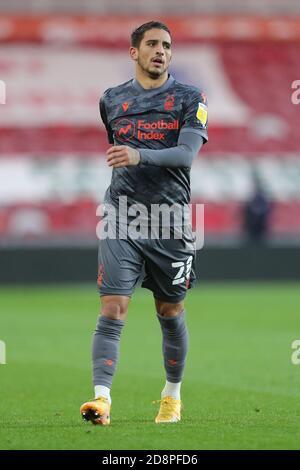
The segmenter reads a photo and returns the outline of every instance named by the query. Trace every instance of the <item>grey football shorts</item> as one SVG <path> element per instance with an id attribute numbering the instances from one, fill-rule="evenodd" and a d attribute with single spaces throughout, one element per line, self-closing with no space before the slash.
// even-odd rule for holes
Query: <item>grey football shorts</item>
<path id="1" fill-rule="evenodd" d="M 184 299 L 187 289 L 191 288 L 195 282 L 195 251 L 193 238 L 184 234 L 182 239 L 130 239 L 116 239 L 106 238 L 100 240 L 98 256 L 98 287 L 100 295 L 118 295 L 131 296 L 142 277 L 142 287 L 151 290 L 156 299 L 176 304 Z"/>

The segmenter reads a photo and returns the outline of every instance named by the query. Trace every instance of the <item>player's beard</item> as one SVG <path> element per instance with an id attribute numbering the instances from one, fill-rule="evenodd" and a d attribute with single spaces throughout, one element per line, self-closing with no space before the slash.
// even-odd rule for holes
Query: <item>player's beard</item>
<path id="1" fill-rule="evenodd" d="M 140 60 L 139 57 L 137 61 L 137 62 L 140 67 L 150 78 L 154 80 L 158 79 L 165 73 L 168 68 L 169 67 L 165 67 L 161 70 L 151 70 L 145 66 L 143 64 Z"/>

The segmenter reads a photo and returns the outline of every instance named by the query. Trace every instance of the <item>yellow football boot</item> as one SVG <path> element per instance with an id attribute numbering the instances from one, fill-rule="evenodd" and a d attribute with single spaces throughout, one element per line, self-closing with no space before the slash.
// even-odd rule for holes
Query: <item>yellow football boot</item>
<path id="1" fill-rule="evenodd" d="M 110 425 L 110 408 L 111 406 L 107 398 L 100 397 L 85 403 L 81 406 L 80 411 L 83 419 L 87 421 L 91 421 L 95 425 L 99 424 L 100 425 Z"/>
<path id="2" fill-rule="evenodd" d="M 180 421 L 181 417 L 181 400 L 178 400 L 170 396 L 166 396 L 157 402 L 160 402 L 160 408 L 158 414 L 155 419 L 155 423 L 171 423 Z"/>

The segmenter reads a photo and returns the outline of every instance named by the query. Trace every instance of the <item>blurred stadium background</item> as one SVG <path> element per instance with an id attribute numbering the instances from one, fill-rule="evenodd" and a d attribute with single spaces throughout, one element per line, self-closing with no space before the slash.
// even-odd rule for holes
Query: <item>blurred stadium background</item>
<path id="1" fill-rule="evenodd" d="M 205 248 L 199 257 L 203 268 L 199 272 L 203 279 L 244 278 L 300 278 L 299 250 L 300 234 L 300 138 L 299 127 L 300 105 L 292 104 L 293 82 L 300 78 L 299 55 L 300 29 L 299 2 L 270 0 L 245 2 L 234 0 L 197 1 L 189 0 L 183 4 L 178 0 L 141 2 L 137 0 L 111 1 L 1 0 L 0 5 L 0 79 L 6 83 L 6 104 L 0 106 L 0 230 L 1 282 L 84 280 L 92 279 L 95 270 L 96 226 L 97 221 L 95 211 L 110 180 L 110 170 L 104 165 L 104 152 L 108 145 L 98 109 L 99 98 L 105 89 L 125 81 L 133 75 L 133 66 L 127 54 L 131 29 L 154 17 L 164 20 L 172 30 L 174 38 L 174 55 L 171 70 L 178 80 L 201 86 L 208 96 L 210 116 L 209 143 L 199 156 L 192 169 L 192 201 L 205 203 Z M 251 247 L 245 232 L 245 206 L 253 197 L 257 181 L 272 205 L 266 221 L 265 243 Z M 254 210 L 264 210 L 258 205 Z"/>
<path id="2" fill-rule="evenodd" d="M 7 344 L 7 366 L 1 366 L 0 448 L 195 449 L 208 448 L 299 448 L 299 370 L 291 362 L 291 344 L 299 336 L 300 272 L 300 114 L 299 93 L 291 85 L 300 78 L 300 4 L 298 0 L 200 0 L 150 0 L 0 0 L 0 78 L 6 85 L 6 104 L 0 104 L 0 337 Z M 132 302 L 127 328 L 124 334 L 119 370 L 114 383 L 114 426 L 105 434 L 98 429 L 84 430 L 78 413 L 79 405 L 90 395 L 90 337 L 98 310 L 98 299 L 95 289 L 97 269 L 96 209 L 110 180 L 110 170 L 105 166 L 104 154 L 108 144 L 98 109 L 99 98 L 105 89 L 132 78 L 133 66 L 127 54 L 131 29 L 151 19 L 160 19 L 170 26 L 174 41 L 172 72 L 178 80 L 199 86 L 207 93 L 209 105 L 209 143 L 200 153 L 192 169 L 192 200 L 205 203 L 205 245 L 197 258 L 199 280 L 256 280 L 256 283 L 201 283 L 187 298 L 188 323 L 191 333 L 191 346 L 184 391 L 186 403 L 185 420 L 171 434 L 154 428 L 151 400 L 157 398 L 162 382 L 161 341 L 150 292 L 138 291 Z M 259 281 L 297 281 L 265 284 Z M 132 400 L 123 401 L 129 390 Z M 51 282 L 53 287 L 36 286 Z"/>
<path id="3" fill-rule="evenodd" d="M 103 158 L 107 143 L 105 132 L 99 117 L 98 105 L 99 97 L 106 88 L 125 81 L 132 76 L 133 66 L 127 55 L 129 35 L 132 29 L 153 16 L 160 18 L 170 26 L 174 36 L 174 57 L 171 71 L 179 80 L 202 87 L 208 95 L 210 114 L 209 143 L 195 163 L 192 172 L 193 202 L 205 202 L 205 241 L 208 251 L 204 260 L 211 270 L 202 269 L 203 277 L 233 277 L 239 277 L 238 267 L 234 262 L 231 270 L 220 269 L 220 259 L 210 247 L 222 247 L 223 264 L 228 265 L 226 253 L 240 265 L 241 247 L 245 248 L 244 209 L 246 202 L 251 200 L 257 178 L 272 204 L 272 209 L 267 221 L 267 239 L 263 249 L 259 245 L 254 251 L 263 250 L 277 259 L 284 276 L 299 277 L 299 258 L 293 263 L 300 239 L 300 144 L 299 121 L 300 107 L 292 103 L 292 83 L 300 77 L 299 60 L 300 23 L 297 17 L 300 7 L 297 1 L 255 1 L 244 4 L 234 0 L 196 2 L 191 0 L 184 4 L 176 0 L 141 2 L 136 0 L 118 1 L 15 1 L 0 2 L 0 77 L 6 84 L 6 105 L 1 105 L 0 124 L 0 237 L 2 264 L 1 281 L 44 280 L 39 258 L 45 269 L 45 280 L 55 280 L 49 269 L 55 253 L 65 266 L 61 277 L 74 276 L 74 267 L 65 261 L 71 257 L 74 262 L 80 252 L 77 248 L 67 259 L 65 250 L 74 246 L 91 254 L 96 245 L 95 229 L 96 221 L 95 210 L 110 180 L 110 171 L 104 164 Z M 249 276 L 279 276 L 276 270 L 254 265 Z M 88 279 L 92 274 L 87 265 L 81 269 L 81 280 Z M 16 252 L 20 263 L 27 266 L 25 274 L 15 267 Z M 35 263 L 26 263 L 26 253 L 31 257 L 34 247 Z"/>

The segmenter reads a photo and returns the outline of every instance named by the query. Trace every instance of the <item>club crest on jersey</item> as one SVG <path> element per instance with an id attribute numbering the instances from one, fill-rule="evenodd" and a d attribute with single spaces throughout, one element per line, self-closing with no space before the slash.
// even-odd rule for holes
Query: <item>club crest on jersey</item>
<path id="1" fill-rule="evenodd" d="M 167 111 L 172 111 L 174 108 L 174 103 L 175 99 L 173 95 L 168 95 L 165 101 L 164 105 L 164 109 Z"/>
<path id="2" fill-rule="evenodd" d="M 207 117 L 208 113 L 207 112 L 207 108 L 203 103 L 199 103 L 196 115 L 197 118 L 203 126 L 205 126 L 207 122 Z"/>
<path id="3" fill-rule="evenodd" d="M 127 111 L 129 107 L 129 103 L 127 102 L 123 102 L 122 105 L 123 111 L 126 112 Z"/>

